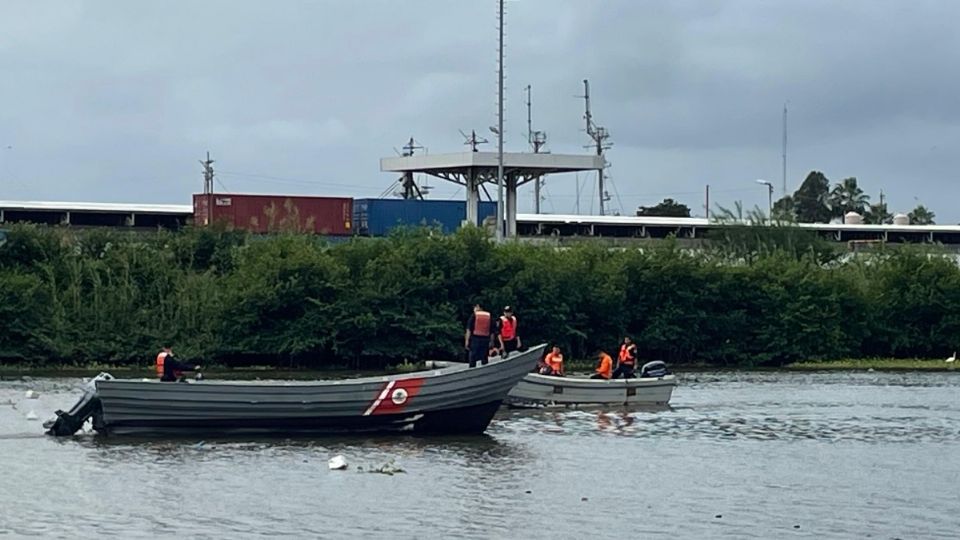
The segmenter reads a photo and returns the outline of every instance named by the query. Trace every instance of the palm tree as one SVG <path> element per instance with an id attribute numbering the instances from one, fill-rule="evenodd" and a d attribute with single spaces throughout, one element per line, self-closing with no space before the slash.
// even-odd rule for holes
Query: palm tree
<path id="1" fill-rule="evenodd" d="M 859 188 L 856 177 L 850 177 L 835 185 L 829 196 L 829 204 L 834 215 L 842 219 L 848 212 L 856 212 L 862 215 L 866 212 L 869 202 L 870 197 Z"/>
<path id="2" fill-rule="evenodd" d="M 918 205 L 915 209 L 908 214 L 911 224 L 920 225 L 929 225 L 934 224 L 935 213 L 926 208 L 922 205 Z"/>

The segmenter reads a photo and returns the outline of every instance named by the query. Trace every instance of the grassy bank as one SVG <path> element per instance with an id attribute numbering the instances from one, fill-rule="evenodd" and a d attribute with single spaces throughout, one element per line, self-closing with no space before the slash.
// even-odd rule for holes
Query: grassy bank
<path id="1" fill-rule="evenodd" d="M 930 359 L 903 359 L 881 358 L 872 358 L 868 359 L 845 359 L 825 361 L 814 361 L 800 362 L 789 364 L 786 368 L 793 371 L 844 370 L 867 370 L 904 371 L 951 371 L 955 369 L 955 363 L 948 363 L 941 359 L 934 360 Z"/>

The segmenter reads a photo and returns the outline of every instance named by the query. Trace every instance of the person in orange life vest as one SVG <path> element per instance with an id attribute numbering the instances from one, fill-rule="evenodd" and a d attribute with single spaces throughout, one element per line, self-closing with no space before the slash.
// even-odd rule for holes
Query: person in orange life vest
<path id="1" fill-rule="evenodd" d="M 613 380 L 622 376 L 624 378 L 635 378 L 634 373 L 637 361 L 637 347 L 629 337 L 624 337 L 618 356 L 618 364 L 612 375 Z"/>
<path id="2" fill-rule="evenodd" d="M 498 321 L 497 331 L 501 354 L 505 357 L 511 352 L 516 351 L 522 346 L 520 340 L 517 329 L 517 319 L 513 314 L 511 306 L 505 306 L 502 314 Z"/>
<path id="3" fill-rule="evenodd" d="M 594 379 L 610 379 L 612 375 L 613 363 L 611 356 L 604 351 L 600 351 L 598 355 L 599 362 L 594 374 L 589 378 Z"/>
<path id="4" fill-rule="evenodd" d="M 156 357 L 155 365 L 156 371 L 160 381 L 167 382 L 177 381 L 182 375 L 183 371 L 200 371 L 200 365 L 185 364 L 176 360 L 173 356 L 172 349 L 168 346 L 164 346 L 162 351 Z"/>
<path id="5" fill-rule="evenodd" d="M 564 376 L 563 356 L 559 347 L 557 346 L 553 346 L 552 351 L 545 356 L 544 361 L 544 366 L 541 370 L 541 374 L 557 376 Z"/>
<path id="6" fill-rule="evenodd" d="M 488 362 L 488 355 L 494 323 L 490 313 L 482 309 L 481 304 L 475 304 L 473 313 L 468 320 L 466 326 L 464 346 L 469 352 L 469 367 L 475 367 L 478 360 L 485 366 Z"/>

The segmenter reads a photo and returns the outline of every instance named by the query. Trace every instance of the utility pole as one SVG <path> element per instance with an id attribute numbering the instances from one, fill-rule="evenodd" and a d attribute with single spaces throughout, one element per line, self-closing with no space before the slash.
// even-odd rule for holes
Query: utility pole
<path id="1" fill-rule="evenodd" d="M 213 221 L 213 202 L 214 180 L 214 171 L 213 166 L 214 160 L 211 160 L 209 150 L 206 154 L 206 160 L 201 160 L 200 162 L 203 167 L 204 187 L 203 193 L 206 195 L 207 203 L 207 225 L 211 225 Z"/>
<path id="2" fill-rule="evenodd" d="M 603 158 L 604 151 L 610 148 L 611 144 L 605 141 L 609 138 L 609 134 L 606 128 L 594 124 L 590 107 L 589 83 L 587 79 L 583 79 L 585 93 L 583 96 L 585 103 L 585 112 L 584 116 L 586 124 L 586 130 L 588 135 L 595 143 L 590 145 L 585 148 L 594 148 L 597 155 Z M 599 206 L 601 216 L 605 214 L 605 208 L 604 203 L 609 200 L 609 196 L 604 189 L 604 175 L 605 159 L 598 172 Z"/>
<path id="3" fill-rule="evenodd" d="M 786 102 L 783 108 L 783 122 L 782 145 L 782 195 L 784 198 L 787 194 L 787 180 L 786 176 L 787 160 L 787 115 L 788 115 Z"/>
<path id="4" fill-rule="evenodd" d="M 496 240 L 501 243 L 504 238 L 504 212 L 505 208 L 504 199 L 504 167 L 503 144 L 504 128 L 503 121 L 504 63 L 503 59 L 504 49 L 504 0 L 498 0 L 498 105 L 497 114 L 498 126 L 497 130 L 498 142 L 498 160 L 497 179 L 498 187 Z"/>
<path id="5" fill-rule="evenodd" d="M 705 215 L 707 220 L 709 221 L 710 215 L 710 187 L 708 183 L 705 188 Z"/>
<path id="6" fill-rule="evenodd" d="M 540 131 L 534 131 L 532 127 L 532 89 L 531 85 L 526 85 L 526 97 L 528 128 L 528 143 L 532 148 L 534 153 L 540 153 L 541 148 L 545 145 L 547 138 L 547 133 Z M 534 213 L 539 214 L 541 210 L 541 188 L 544 182 L 543 177 L 537 177 L 534 181 L 534 194 L 535 198 Z"/>

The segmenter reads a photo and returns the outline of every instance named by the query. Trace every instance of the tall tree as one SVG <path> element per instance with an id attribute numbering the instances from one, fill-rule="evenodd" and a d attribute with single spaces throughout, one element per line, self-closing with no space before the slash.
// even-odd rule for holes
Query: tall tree
<path id="1" fill-rule="evenodd" d="M 802 223 L 825 223 L 830 221 L 831 214 L 829 203 L 830 182 L 821 171 L 811 171 L 793 196 L 797 220 Z"/>
<path id="2" fill-rule="evenodd" d="M 782 221 L 793 222 L 797 220 L 795 204 L 793 197 L 789 195 L 787 195 L 775 202 L 772 209 L 772 219 L 776 221 Z"/>
<path id="3" fill-rule="evenodd" d="M 869 203 L 870 197 L 864 193 L 859 186 L 855 177 L 851 177 L 843 180 L 835 185 L 829 196 L 829 204 L 834 217 L 838 217 L 842 220 L 847 213 L 854 212 L 863 215 Z"/>
<path id="4" fill-rule="evenodd" d="M 637 209 L 637 216 L 681 217 L 690 217 L 690 209 L 687 205 L 677 202 L 671 198 L 666 198 L 656 205 L 648 207 L 642 206 Z"/>
<path id="5" fill-rule="evenodd" d="M 926 208 L 922 205 L 918 205 L 915 209 L 908 214 L 911 224 L 920 225 L 931 225 L 936 223 L 934 221 L 935 217 L 935 213 Z"/>

